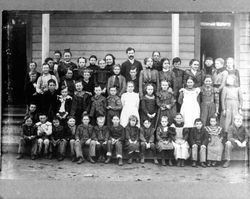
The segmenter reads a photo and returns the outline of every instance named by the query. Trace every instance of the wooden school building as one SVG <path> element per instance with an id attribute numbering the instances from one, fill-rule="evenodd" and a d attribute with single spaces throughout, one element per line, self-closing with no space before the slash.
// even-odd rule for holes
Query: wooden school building
<path id="1" fill-rule="evenodd" d="M 188 63 L 190 59 L 195 58 L 203 61 L 206 56 L 216 58 L 220 57 L 224 58 L 231 57 L 235 57 L 235 66 L 240 71 L 241 85 L 243 93 L 244 103 L 243 107 L 246 121 L 248 118 L 248 113 L 250 109 L 250 17 L 249 13 L 201 13 L 195 12 L 191 13 L 153 12 L 123 12 L 109 11 L 105 12 L 53 11 L 44 12 L 38 11 L 11 11 L 3 13 L 3 38 L 6 38 L 3 43 L 3 65 L 2 69 L 3 73 L 3 92 L 2 100 L 4 105 L 9 104 L 9 108 L 3 110 L 3 128 L 9 131 L 3 131 L 3 147 L 7 150 L 11 150 L 8 146 L 12 144 L 16 145 L 18 137 L 18 127 L 15 126 L 17 118 L 21 117 L 24 103 L 24 96 L 23 91 L 24 79 L 29 61 L 36 61 L 40 67 L 44 58 L 53 56 L 53 51 L 70 48 L 73 55 L 73 61 L 76 61 L 77 57 L 81 56 L 88 57 L 93 54 L 102 59 L 108 53 L 112 53 L 116 58 L 116 63 L 121 63 L 126 60 L 126 55 L 125 51 L 127 47 L 133 47 L 136 51 L 135 58 L 141 61 L 146 57 L 151 56 L 152 52 L 156 50 L 161 52 L 161 56 L 171 58 L 178 56 L 183 60 L 182 65 L 184 69 L 188 67 Z M 7 121 L 8 114 L 12 115 L 12 123 Z"/>

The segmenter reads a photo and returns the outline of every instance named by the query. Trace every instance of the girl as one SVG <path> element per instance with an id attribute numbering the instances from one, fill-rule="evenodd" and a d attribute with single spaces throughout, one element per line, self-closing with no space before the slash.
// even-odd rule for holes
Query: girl
<path id="1" fill-rule="evenodd" d="M 68 142 L 70 146 L 70 153 L 72 162 L 75 162 L 76 161 L 75 144 L 76 127 L 76 121 L 74 117 L 70 116 L 67 121 L 67 124 L 65 128 L 66 135 L 66 139 Z"/>
<path id="2" fill-rule="evenodd" d="M 112 77 L 109 77 L 107 85 L 107 91 L 109 95 L 110 95 L 109 91 L 111 87 L 114 87 L 114 85 L 117 89 L 117 94 L 120 98 L 121 96 L 125 91 L 126 89 L 126 81 L 125 77 L 124 77 L 120 74 L 121 68 L 119 64 L 117 64 L 113 66 L 113 73 L 114 75 L 110 76 Z"/>
<path id="3" fill-rule="evenodd" d="M 236 82 L 235 83 L 238 88 L 240 85 L 240 77 L 239 72 L 236 68 L 235 70 L 234 62 L 234 59 L 231 57 L 230 57 L 226 59 L 226 70 L 228 71 L 228 75 L 234 75 L 236 79 Z"/>
<path id="4" fill-rule="evenodd" d="M 90 71 L 92 77 L 93 73 L 95 73 L 95 72 L 98 68 L 97 64 L 96 66 L 97 59 L 96 55 L 91 55 L 89 58 L 89 66 L 87 67 Z"/>
<path id="5" fill-rule="evenodd" d="M 133 160 L 133 155 L 135 155 L 138 159 L 139 155 L 139 144 L 140 130 L 136 125 L 138 124 L 138 120 L 137 116 L 133 115 L 130 115 L 128 119 L 128 124 L 125 129 L 125 135 L 126 139 L 125 141 L 125 145 L 128 151 L 128 164 L 131 164 Z"/>
<path id="6" fill-rule="evenodd" d="M 210 120 L 210 126 L 205 127 L 208 133 L 208 139 L 209 141 L 207 147 L 207 165 L 209 168 L 212 164 L 212 166 L 216 166 L 217 162 L 220 162 L 222 157 L 223 149 L 223 142 L 222 144 L 223 136 L 223 131 L 221 127 L 217 125 L 216 117 L 211 117 Z"/>
<path id="7" fill-rule="evenodd" d="M 115 59 L 116 59 L 113 54 L 106 54 L 104 58 L 105 62 L 106 62 L 107 68 L 110 72 L 111 74 L 113 70 L 113 66 L 115 65 Z"/>
<path id="8" fill-rule="evenodd" d="M 42 70 L 42 75 L 38 78 L 37 82 L 36 91 L 38 94 L 42 94 L 46 91 L 48 90 L 48 82 L 51 78 L 52 79 L 54 80 L 56 85 L 55 89 L 57 90 L 58 88 L 58 84 L 57 80 L 55 76 L 50 74 L 49 71 L 49 65 L 45 63 L 44 65 L 43 63 Z"/>
<path id="9" fill-rule="evenodd" d="M 221 125 L 225 130 L 227 133 L 229 126 L 233 124 L 233 119 L 234 115 L 241 114 L 242 114 L 242 108 L 243 102 L 242 93 L 240 87 L 238 87 L 236 81 L 237 81 L 235 76 L 229 75 L 227 78 L 226 85 L 223 89 L 222 91 L 221 100 L 222 104 L 222 108 Z"/>
<path id="10" fill-rule="evenodd" d="M 191 128 L 192 128 L 194 123 L 195 119 L 200 117 L 200 106 L 198 102 L 198 97 L 200 92 L 200 88 L 194 88 L 194 81 L 192 77 L 189 77 L 187 80 L 186 85 L 188 86 L 185 88 L 180 90 L 179 103 L 182 104 L 180 112 L 182 114 L 184 121 L 184 127 Z"/>
<path id="11" fill-rule="evenodd" d="M 152 127 L 155 128 L 157 111 L 158 107 L 157 108 L 156 98 L 154 94 L 154 88 L 152 84 L 149 84 L 145 86 L 146 93 L 142 98 L 140 102 L 140 109 L 141 121 L 149 120 L 151 124 Z"/>
<path id="12" fill-rule="evenodd" d="M 68 95 L 68 88 L 66 87 L 62 87 L 61 90 L 61 95 L 57 96 L 57 101 L 59 106 L 58 107 L 58 111 L 56 115 L 62 122 L 63 126 L 65 123 L 66 118 L 69 114 L 71 109 L 72 101 L 72 97 Z"/>
<path id="13" fill-rule="evenodd" d="M 201 88 L 201 118 L 204 125 L 209 125 L 209 118 L 213 116 L 216 116 L 217 118 L 219 111 L 219 94 L 216 89 L 212 86 L 213 82 L 212 81 L 212 77 L 210 76 L 206 76 L 204 81 L 204 85 Z"/>
<path id="14" fill-rule="evenodd" d="M 163 58 L 161 62 L 162 64 L 162 71 L 159 72 L 159 78 L 161 83 L 164 80 L 170 83 L 170 86 L 174 92 L 174 96 L 176 97 L 178 92 L 177 87 L 175 86 L 177 86 L 175 73 L 171 70 L 170 65 L 170 60 L 167 58 Z"/>
<path id="15" fill-rule="evenodd" d="M 157 104 L 159 108 L 158 111 L 158 118 L 160 118 L 163 116 L 167 116 L 168 118 L 168 122 L 171 124 L 173 122 L 176 112 L 176 108 L 174 96 L 172 92 L 170 91 L 169 86 L 169 82 L 168 82 L 165 80 L 164 79 L 161 83 L 161 89 L 157 96 L 156 101 Z M 157 125 L 159 123 L 160 119 L 158 119 L 157 121 Z"/>
<path id="16" fill-rule="evenodd" d="M 55 67 L 55 70 L 58 74 L 59 80 L 61 83 L 62 78 L 66 75 L 67 71 L 68 67 L 69 68 L 74 71 L 75 70 L 77 69 L 77 65 L 75 63 L 71 62 L 72 54 L 70 50 L 71 49 L 65 49 L 63 55 L 63 61 L 62 61 L 58 64 L 58 68 Z"/>
<path id="17" fill-rule="evenodd" d="M 79 57 L 77 60 L 78 67 L 73 72 L 73 76 L 74 80 L 81 81 L 82 81 L 83 77 L 83 71 L 88 68 L 86 67 L 87 61 L 88 60 L 84 57 Z"/>
<path id="18" fill-rule="evenodd" d="M 133 92 L 134 88 L 134 86 L 133 82 L 128 82 L 127 85 L 127 92 L 123 94 L 122 93 L 121 99 L 122 105 L 123 107 L 121 113 L 120 120 L 120 124 L 124 127 L 126 127 L 128 123 L 129 119 L 129 118 L 131 115 L 135 115 L 136 116 L 138 121 L 140 121 L 139 116 L 138 110 L 139 108 L 139 94 Z M 137 126 L 139 127 L 140 126 L 140 122 L 137 122 Z"/>
<path id="19" fill-rule="evenodd" d="M 140 72 L 139 81 L 139 90 L 140 98 L 141 96 L 142 98 L 145 93 L 145 85 L 151 83 L 154 87 L 155 90 L 158 90 L 159 84 L 159 75 L 157 70 L 152 68 L 153 66 L 153 59 L 151 58 L 145 58 L 144 60 L 145 68 Z"/>
<path id="20" fill-rule="evenodd" d="M 27 107 L 27 112 L 28 110 L 28 106 L 29 106 L 31 102 L 35 102 L 37 105 L 39 102 L 38 96 L 36 92 L 37 82 L 37 73 L 32 73 L 34 72 L 28 74 L 31 76 L 29 76 L 30 82 L 26 83 L 24 90 L 25 96 L 25 100 Z"/>
<path id="21" fill-rule="evenodd" d="M 204 80 L 204 72 L 199 69 L 199 65 L 200 65 L 199 61 L 195 59 L 191 59 L 189 63 L 190 69 L 185 70 L 184 77 L 184 84 L 186 83 L 188 78 L 191 76 L 193 78 L 194 82 L 194 86 L 195 88 L 197 87 L 201 87 Z"/>
<path id="22" fill-rule="evenodd" d="M 168 117 L 166 116 L 162 116 L 161 119 L 161 123 L 157 129 L 156 134 L 156 138 L 157 144 L 156 142 L 156 147 L 161 154 L 162 161 L 162 165 L 165 166 L 166 166 L 166 162 L 165 161 L 166 155 L 168 156 L 169 160 L 169 166 L 173 166 L 172 159 L 174 156 L 174 147 L 173 142 L 175 134 L 175 129 L 171 127 L 168 127 Z"/>
<path id="23" fill-rule="evenodd" d="M 94 84 L 96 85 L 100 85 L 102 90 L 102 93 L 105 97 L 107 94 L 107 89 L 106 89 L 108 78 L 109 78 L 111 74 L 109 69 L 106 67 L 106 63 L 104 59 L 101 60 L 100 59 L 98 63 L 99 67 L 95 74 L 94 75 Z"/>
<path id="24" fill-rule="evenodd" d="M 66 72 L 65 78 L 62 78 L 62 82 L 60 82 L 60 88 L 62 88 L 64 86 L 68 88 L 68 94 L 72 97 L 73 97 L 75 89 L 75 80 L 73 78 L 73 71 L 71 69 L 67 69 L 67 74 Z"/>
<path id="25" fill-rule="evenodd" d="M 177 166 L 182 167 L 186 166 L 185 165 L 185 161 L 189 156 L 189 145 L 187 141 L 188 141 L 188 135 L 189 131 L 185 128 L 184 129 L 184 124 L 182 115 L 179 113 L 175 116 L 175 120 L 171 126 L 172 127 L 175 129 L 176 135 L 175 135 L 173 144 L 174 146 L 174 152 L 175 158 L 177 161 Z"/>

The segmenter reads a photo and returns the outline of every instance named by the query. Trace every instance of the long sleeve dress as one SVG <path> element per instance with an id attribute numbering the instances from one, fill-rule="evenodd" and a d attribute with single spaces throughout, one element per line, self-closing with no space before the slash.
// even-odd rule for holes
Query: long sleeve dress
<path id="1" fill-rule="evenodd" d="M 128 123 L 128 120 L 131 115 L 135 115 L 138 119 L 138 121 L 137 126 L 140 127 L 140 119 L 138 110 L 139 108 L 139 94 L 137 93 L 132 92 L 132 93 L 127 92 L 123 94 L 122 93 L 121 99 L 122 105 L 123 107 L 121 113 L 120 120 L 120 124 L 124 127 L 126 127 Z"/>

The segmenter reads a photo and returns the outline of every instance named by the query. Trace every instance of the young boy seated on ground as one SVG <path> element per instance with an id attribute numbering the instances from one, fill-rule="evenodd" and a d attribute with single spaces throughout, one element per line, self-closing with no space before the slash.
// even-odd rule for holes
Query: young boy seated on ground
<path id="1" fill-rule="evenodd" d="M 112 118 L 112 122 L 113 124 L 114 125 L 110 126 L 109 131 L 110 134 L 107 146 L 107 155 L 110 155 L 111 158 L 112 154 L 113 148 L 115 145 L 116 156 L 118 160 L 118 165 L 121 166 L 123 165 L 122 155 L 123 155 L 122 149 L 122 145 L 124 140 L 125 133 L 124 129 L 120 124 L 120 119 L 118 115 L 114 115 Z M 108 160 L 104 163 L 109 163 L 110 160 L 106 159 Z M 108 154 L 109 153 L 111 154 Z"/>
<path id="2" fill-rule="evenodd" d="M 60 123 L 59 117 L 58 119 L 57 117 L 53 119 L 52 123 L 52 130 L 51 143 L 52 151 L 57 153 L 57 157 L 58 161 L 62 161 L 65 157 L 66 149 L 67 144 L 65 131 L 63 126 Z"/>
<path id="3" fill-rule="evenodd" d="M 228 132 L 227 141 L 225 144 L 225 157 L 226 161 L 223 165 L 224 168 L 226 168 L 230 166 L 231 155 L 232 149 L 237 148 L 243 148 L 248 147 L 248 151 L 250 147 L 249 144 L 249 136 L 250 138 L 249 132 L 243 125 L 243 118 L 241 115 L 237 115 L 234 117 L 234 121 L 233 124 L 229 127 Z"/>
<path id="4" fill-rule="evenodd" d="M 192 167 L 197 167 L 197 166 L 198 156 L 202 167 L 206 167 L 206 150 L 208 142 L 208 134 L 206 130 L 203 126 L 202 122 L 200 118 L 196 118 L 194 122 L 194 126 L 191 130 L 190 135 L 190 145 L 192 148 L 192 161 L 193 159 Z M 198 154 L 199 151 L 199 156 Z"/>
<path id="5" fill-rule="evenodd" d="M 37 110 L 37 105 L 35 103 L 31 102 L 28 108 L 28 109 L 27 113 L 26 113 L 24 118 L 32 117 L 31 118 L 33 122 L 33 124 L 37 123 L 39 120 L 39 116 Z"/>
<path id="6" fill-rule="evenodd" d="M 71 160 L 73 161 L 73 162 L 77 160 L 77 164 L 80 164 L 84 162 L 83 149 L 84 145 L 89 146 L 89 153 L 88 158 L 91 163 L 95 163 L 95 161 L 91 158 L 95 156 L 95 152 L 96 144 L 95 137 L 93 131 L 93 126 L 88 123 L 90 123 L 90 119 L 88 115 L 83 115 L 82 120 L 82 124 L 80 124 L 77 128 L 75 138 L 75 145 L 76 159 Z"/>
<path id="7" fill-rule="evenodd" d="M 19 142 L 18 154 L 17 159 L 21 159 L 23 156 L 25 152 L 27 146 L 31 146 L 31 158 L 33 161 L 36 157 L 37 153 L 37 140 L 36 138 L 37 136 L 33 122 L 31 117 L 27 117 L 25 120 L 25 122 L 22 126 L 21 138 Z"/>
<path id="8" fill-rule="evenodd" d="M 44 153 L 45 157 L 51 159 L 53 154 L 49 153 L 50 137 L 52 133 L 52 126 L 51 122 L 47 121 L 47 116 L 43 113 L 42 112 L 39 116 L 39 122 L 38 122 L 35 124 L 37 132 L 38 142 L 38 155 L 41 155 L 43 146 L 44 146 Z"/>
<path id="9" fill-rule="evenodd" d="M 153 152 L 154 162 L 156 164 L 158 164 L 157 156 L 156 155 L 156 148 L 154 142 L 155 138 L 155 134 L 154 136 L 155 129 L 152 126 L 151 128 L 151 123 L 147 118 L 143 123 L 143 127 L 142 127 L 140 132 L 141 150 L 142 157 L 141 159 L 141 163 L 144 164 L 145 154 L 146 150 L 151 150 Z"/>
<path id="10" fill-rule="evenodd" d="M 104 162 L 109 163 L 111 158 L 111 154 L 109 150 L 107 154 L 107 144 L 109 137 L 109 131 L 108 127 L 104 125 L 105 123 L 105 116 L 101 116 L 103 115 L 97 117 L 97 124 L 94 128 L 94 132 L 96 140 L 96 149 L 98 160 L 98 162 Z M 107 160 L 105 162 L 105 156 L 107 156 Z"/>

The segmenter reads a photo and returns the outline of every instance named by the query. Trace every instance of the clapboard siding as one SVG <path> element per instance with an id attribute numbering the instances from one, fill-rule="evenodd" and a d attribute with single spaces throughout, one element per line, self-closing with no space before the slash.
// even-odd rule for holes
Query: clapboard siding
<path id="1" fill-rule="evenodd" d="M 105 54 L 110 53 L 115 55 L 117 63 L 122 63 L 126 58 L 125 49 L 130 46 L 136 49 L 136 58 L 141 61 L 146 57 L 151 56 L 152 51 L 157 50 L 161 52 L 162 57 L 172 58 L 171 52 L 172 50 L 172 43 L 171 14 L 160 14 L 116 13 L 68 13 L 64 14 L 52 14 L 50 20 L 50 54 L 52 55 L 54 50 L 58 49 L 62 50 L 66 48 L 70 48 L 73 55 L 73 61 L 76 61 L 77 57 L 82 56 L 88 57 L 92 54 L 96 54 L 98 58 L 103 58 Z M 194 15 L 190 14 L 180 14 L 180 56 L 183 61 L 183 66 L 187 66 L 190 59 L 194 57 Z M 32 56 L 34 61 L 41 63 L 41 15 L 34 15 L 32 18 Z"/>
<path id="2" fill-rule="evenodd" d="M 238 68 L 240 72 L 241 80 L 241 87 L 243 94 L 243 101 L 244 99 L 243 107 L 249 109 L 250 107 L 250 86 L 249 88 L 250 82 L 250 30 L 249 14 L 241 14 L 240 19 L 240 36 L 239 41 L 240 43 L 239 64 Z"/>

